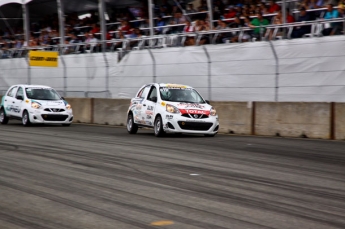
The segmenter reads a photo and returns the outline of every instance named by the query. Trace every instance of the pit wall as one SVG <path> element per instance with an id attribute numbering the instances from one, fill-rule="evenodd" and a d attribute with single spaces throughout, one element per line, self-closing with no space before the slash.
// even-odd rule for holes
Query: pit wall
<path id="1" fill-rule="evenodd" d="M 298 137 L 304 138 L 345 140 L 345 103 L 322 103 L 276 102 L 211 102 L 218 112 L 220 123 L 220 133 L 267 136 Z M 70 98 L 66 100 L 72 105 L 74 113 L 74 122 L 79 123 L 84 123 L 108 125 L 125 126 L 127 110 L 131 101 L 126 99 L 104 99 L 82 98 Z"/>

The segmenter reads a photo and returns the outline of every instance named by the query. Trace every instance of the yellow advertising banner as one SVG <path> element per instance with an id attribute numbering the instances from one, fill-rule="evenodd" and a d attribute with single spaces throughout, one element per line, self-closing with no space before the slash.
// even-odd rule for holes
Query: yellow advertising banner
<path id="1" fill-rule="evenodd" d="M 31 66 L 50 67 L 58 67 L 58 52 L 46 51 L 30 51 L 29 54 L 29 65 Z"/>

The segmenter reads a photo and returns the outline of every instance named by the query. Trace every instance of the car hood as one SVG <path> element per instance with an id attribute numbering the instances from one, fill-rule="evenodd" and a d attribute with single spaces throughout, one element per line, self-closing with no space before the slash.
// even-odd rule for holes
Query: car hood
<path id="1" fill-rule="evenodd" d="M 56 100 L 52 101 L 46 100 L 32 100 L 30 101 L 35 102 L 40 104 L 45 107 L 65 107 L 66 105 L 66 103 L 62 100 Z"/>

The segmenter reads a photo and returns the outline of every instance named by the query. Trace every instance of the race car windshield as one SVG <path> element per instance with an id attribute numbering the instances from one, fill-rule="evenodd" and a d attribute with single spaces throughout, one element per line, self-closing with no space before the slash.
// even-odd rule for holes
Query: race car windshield
<path id="1" fill-rule="evenodd" d="M 55 90 L 47 88 L 26 88 L 25 90 L 28 98 L 30 99 L 41 100 L 61 100 L 61 97 Z"/>
<path id="2" fill-rule="evenodd" d="M 202 98 L 196 90 L 189 88 L 173 88 L 161 87 L 160 90 L 160 95 L 162 99 L 162 100 L 167 101 L 177 102 L 194 103 L 205 103 L 204 99 Z"/>

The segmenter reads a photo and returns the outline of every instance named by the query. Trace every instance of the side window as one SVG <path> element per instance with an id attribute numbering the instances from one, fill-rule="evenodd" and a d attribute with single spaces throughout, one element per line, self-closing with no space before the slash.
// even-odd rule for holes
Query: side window
<path id="1" fill-rule="evenodd" d="M 17 92 L 16 97 L 17 99 L 19 95 L 20 96 L 23 98 L 24 98 L 23 88 L 21 87 L 20 86 Z"/>
<path id="2" fill-rule="evenodd" d="M 150 93 L 148 97 L 148 101 L 149 100 L 153 101 L 154 99 L 153 100 L 154 96 L 157 100 L 157 91 L 156 87 L 153 86 L 151 89 Z"/>
<path id="3" fill-rule="evenodd" d="M 13 87 L 7 94 L 7 96 L 14 97 L 17 87 Z"/>
<path id="4" fill-rule="evenodd" d="M 148 86 L 144 88 L 139 92 L 137 97 L 142 98 L 146 98 L 147 95 L 149 91 L 151 86 Z"/>

